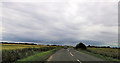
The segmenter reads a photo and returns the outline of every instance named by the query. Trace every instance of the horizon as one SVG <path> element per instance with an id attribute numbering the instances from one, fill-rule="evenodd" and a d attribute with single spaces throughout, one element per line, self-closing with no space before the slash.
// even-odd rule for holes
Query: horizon
<path id="1" fill-rule="evenodd" d="M 0 41 L 0 42 L 7 42 L 7 43 L 33 43 L 38 45 L 62 45 L 63 47 L 64 45 L 73 46 L 75 47 L 78 43 L 82 43 L 85 44 L 87 47 L 89 44 L 90 46 L 110 46 L 110 47 L 119 47 L 119 45 L 104 45 L 104 44 L 102 44 L 101 45 L 100 44 L 98 45 L 98 44 L 90 44 L 90 43 L 84 42 L 85 40 L 83 40 L 83 43 L 82 40 L 77 42 L 77 43 L 75 43 L 74 45 L 71 45 L 71 44 L 58 44 L 55 41 L 52 41 L 55 42 L 55 44 L 54 43 L 50 43 L 48 42 L 47 43 L 45 42 L 45 43 L 41 43 L 41 42 L 22 42 L 22 41 Z M 92 42 L 96 42 L 96 41 L 92 41 Z M 44 41 L 43 42 L 44 42 Z"/>

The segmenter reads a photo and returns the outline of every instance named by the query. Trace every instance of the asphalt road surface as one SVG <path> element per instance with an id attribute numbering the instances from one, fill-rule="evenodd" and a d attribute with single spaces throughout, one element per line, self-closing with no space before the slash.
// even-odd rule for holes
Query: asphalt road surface
<path id="1" fill-rule="evenodd" d="M 69 49 L 62 49 L 57 52 L 51 56 L 48 60 L 48 63 L 51 63 L 49 62 L 54 63 L 112 63 L 114 62 L 109 62 L 105 60 L 92 56 L 81 52 L 77 51 L 72 48 L 67 48 Z"/>

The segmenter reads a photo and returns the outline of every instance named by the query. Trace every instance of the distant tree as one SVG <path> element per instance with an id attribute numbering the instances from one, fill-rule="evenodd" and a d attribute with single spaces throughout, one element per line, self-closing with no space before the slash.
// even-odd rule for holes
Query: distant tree
<path id="1" fill-rule="evenodd" d="M 107 46 L 107 48 L 110 48 L 110 46 Z"/>
<path id="2" fill-rule="evenodd" d="M 89 44 L 88 47 L 91 47 Z"/>
<path id="3" fill-rule="evenodd" d="M 54 46 L 58 46 L 56 45 L 51 45 Z"/>
<path id="4" fill-rule="evenodd" d="M 50 46 L 48 43 L 47 46 Z"/>
<path id="5" fill-rule="evenodd" d="M 88 48 L 82 43 L 78 43 L 80 44 L 77 44 L 75 48 L 77 49 L 81 48 L 80 49 L 86 50 Z"/>

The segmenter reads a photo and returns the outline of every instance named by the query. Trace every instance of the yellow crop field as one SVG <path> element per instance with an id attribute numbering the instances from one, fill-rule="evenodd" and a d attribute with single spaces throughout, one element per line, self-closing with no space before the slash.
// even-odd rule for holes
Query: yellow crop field
<path id="1" fill-rule="evenodd" d="M 48 47 L 50 46 L 42 45 L 30 45 L 18 44 L 2 44 L 2 50 L 9 50 L 18 49 L 31 48 L 37 48 L 44 47 Z"/>
<path id="2" fill-rule="evenodd" d="M 103 55 L 108 57 L 117 58 L 118 58 L 119 54 L 119 53 L 118 49 L 113 48 L 115 49 L 111 48 L 87 48 L 88 51 L 98 54 Z"/>

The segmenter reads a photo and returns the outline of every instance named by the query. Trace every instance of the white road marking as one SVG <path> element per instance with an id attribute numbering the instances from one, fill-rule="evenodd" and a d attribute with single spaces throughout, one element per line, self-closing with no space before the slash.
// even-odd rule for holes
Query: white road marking
<path id="1" fill-rule="evenodd" d="M 70 51 L 68 50 L 67 48 L 68 52 Z"/>
<path id="2" fill-rule="evenodd" d="M 78 62 L 82 63 L 83 62 L 79 62 L 81 61 L 77 59 Z"/>
<path id="3" fill-rule="evenodd" d="M 73 55 L 70 51 L 71 56 L 73 56 Z"/>

